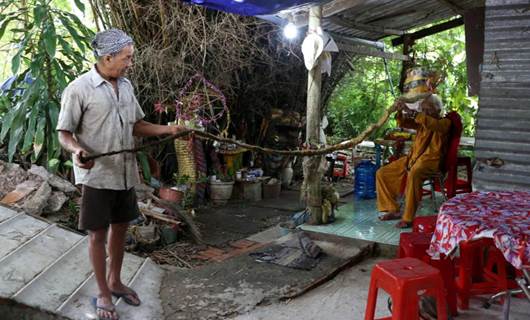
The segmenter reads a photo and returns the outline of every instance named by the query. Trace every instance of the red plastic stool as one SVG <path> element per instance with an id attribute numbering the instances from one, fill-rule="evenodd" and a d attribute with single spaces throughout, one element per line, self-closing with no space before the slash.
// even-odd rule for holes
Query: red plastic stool
<path id="1" fill-rule="evenodd" d="M 413 232 L 432 233 L 434 232 L 436 227 L 437 215 L 433 215 L 429 216 L 422 216 L 416 217 L 413 219 L 412 230 Z"/>
<path id="2" fill-rule="evenodd" d="M 432 236 L 432 233 L 426 234 L 428 233 L 408 232 L 402 232 L 400 235 L 398 258 L 411 257 L 423 260 L 426 255 L 426 251 L 429 247 Z"/>
<path id="3" fill-rule="evenodd" d="M 518 287 L 517 283 L 511 279 L 521 275 L 522 273 L 521 271 L 517 270 L 507 261 L 502 253 L 498 248 L 493 246 L 493 247 L 488 248 L 486 263 L 484 270 L 484 276 L 486 280 L 491 281 L 496 281 L 500 283 L 500 285 L 509 289 L 513 289 Z"/>
<path id="4" fill-rule="evenodd" d="M 457 292 L 455 282 L 455 272 L 453 262 L 454 261 L 442 255 L 439 260 L 433 260 L 426 252 L 429 247 L 432 236 L 432 233 L 404 232 L 400 234 L 399 253 L 399 258 L 409 257 L 419 259 L 425 262 L 439 270 L 445 287 L 446 298 L 451 316 L 457 316 L 458 312 L 457 305 Z"/>
<path id="5" fill-rule="evenodd" d="M 510 287 L 507 285 L 506 260 L 500 258 L 502 255 L 494 245 L 493 240 L 488 238 L 477 239 L 479 240 L 467 241 L 460 242 L 460 256 L 458 268 L 457 289 L 461 309 L 469 309 L 469 300 L 471 296 L 487 294 L 491 294 L 506 290 Z M 486 252 L 491 253 L 486 261 Z M 496 268 L 497 272 L 495 275 L 492 268 Z"/>
<path id="6" fill-rule="evenodd" d="M 442 279 L 438 270 L 430 266 L 424 262 L 413 258 L 405 258 L 384 261 L 375 265 L 372 271 L 365 316 L 365 320 L 374 320 L 378 289 L 380 288 L 387 292 L 391 297 L 393 304 L 392 317 L 388 317 L 383 319 L 402 320 L 414 320 L 419 319 L 419 297 L 422 295 L 428 295 L 436 298 L 438 319 L 447 319 L 446 303 Z"/>
<path id="7" fill-rule="evenodd" d="M 485 266 L 483 271 L 486 283 L 492 283 L 496 284 L 497 292 L 518 288 L 516 281 L 514 279 L 516 272 L 515 268 L 510 264 L 507 261 L 500 250 L 494 246 L 488 248 Z M 503 303 L 504 299 L 500 299 L 501 303 Z"/>

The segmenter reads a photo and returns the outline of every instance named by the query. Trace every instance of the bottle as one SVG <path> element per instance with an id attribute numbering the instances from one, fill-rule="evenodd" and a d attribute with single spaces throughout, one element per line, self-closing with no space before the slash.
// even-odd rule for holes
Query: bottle
<path id="1" fill-rule="evenodd" d="M 369 160 L 362 160 L 355 168 L 355 174 L 354 193 L 356 200 L 363 199 L 372 199 L 376 197 L 375 182 L 375 177 L 377 166 Z"/>

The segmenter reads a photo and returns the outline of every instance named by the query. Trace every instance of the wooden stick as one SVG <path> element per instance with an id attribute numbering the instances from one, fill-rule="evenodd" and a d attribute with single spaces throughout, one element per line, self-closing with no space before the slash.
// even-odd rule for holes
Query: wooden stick
<path id="1" fill-rule="evenodd" d="M 140 211 L 146 216 L 159 220 L 170 223 L 176 225 L 182 225 L 182 222 L 169 217 L 169 216 L 155 212 L 151 210 L 144 208 L 140 208 Z"/>
<path id="2" fill-rule="evenodd" d="M 197 137 L 201 139 L 217 141 L 236 145 L 249 150 L 270 154 L 305 156 L 316 156 L 328 154 L 335 151 L 349 149 L 360 143 L 364 140 L 374 131 L 386 123 L 390 116 L 395 110 L 392 108 L 388 108 L 378 121 L 368 127 L 356 137 L 325 148 L 286 150 L 272 149 L 240 142 L 232 139 L 219 137 L 212 134 L 193 129 L 187 129 L 176 134 L 157 141 L 151 142 L 135 148 L 127 149 L 92 155 L 80 159 L 84 162 L 97 159 L 104 156 L 108 156 L 127 152 L 132 153 L 176 139 L 187 136 L 193 133 Z"/>

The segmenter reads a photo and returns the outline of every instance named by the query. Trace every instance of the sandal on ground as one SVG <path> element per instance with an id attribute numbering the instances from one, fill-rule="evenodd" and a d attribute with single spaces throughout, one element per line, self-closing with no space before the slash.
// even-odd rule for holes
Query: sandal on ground
<path id="1" fill-rule="evenodd" d="M 116 291 L 111 292 L 113 296 L 114 296 L 119 299 L 119 298 L 123 299 L 123 301 L 129 305 L 134 306 L 138 306 L 141 304 L 141 300 L 139 298 L 138 294 L 132 289 L 128 287 L 126 287 L 127 292 L 114 292 Z"/>
<path id="2" fill-rule="evenodd" d="M 411 228 L 412 226 L 412 222 L 408 222 L 403 220 L 399 221 L 395 226 L 397 228 L 403 229 L 406 228 Z"/>
<path id="3" fill-rule="evenodd" d="M 390 212 L 383 214 L 378 217 L 380 221 L 386 221 L 393 220 L 397 220 L 401 218 L 401 213 L 399 212 Z"/>
<path id="4" fill-rule="evenodd" d="M 116 311 L 115 306 L 111 304 L 107 305 L 99 305 L 97 301 L 98 301 L 98 297 L 93 297 L 92 300 L 92 306 L 93 306 L 96 317 L 96 319 L 101 320 L 119 320 L 119 317 Z M 109 317 L 99 316 L 99 313 L 103 311 L 105 311 L 112 314 L 113 315 Z"/>

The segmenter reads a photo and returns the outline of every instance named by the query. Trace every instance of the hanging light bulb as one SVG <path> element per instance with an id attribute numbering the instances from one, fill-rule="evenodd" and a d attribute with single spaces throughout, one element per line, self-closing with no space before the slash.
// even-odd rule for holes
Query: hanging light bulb
<path id="1" fill-rule="evenodd" d="M 294 23 L 290 22 L 288 24 L 284 26 L 283 31 L 284 37 L 288 39 L 293 39 L 297 37 L 298 35 L 298 29 Z"/>

